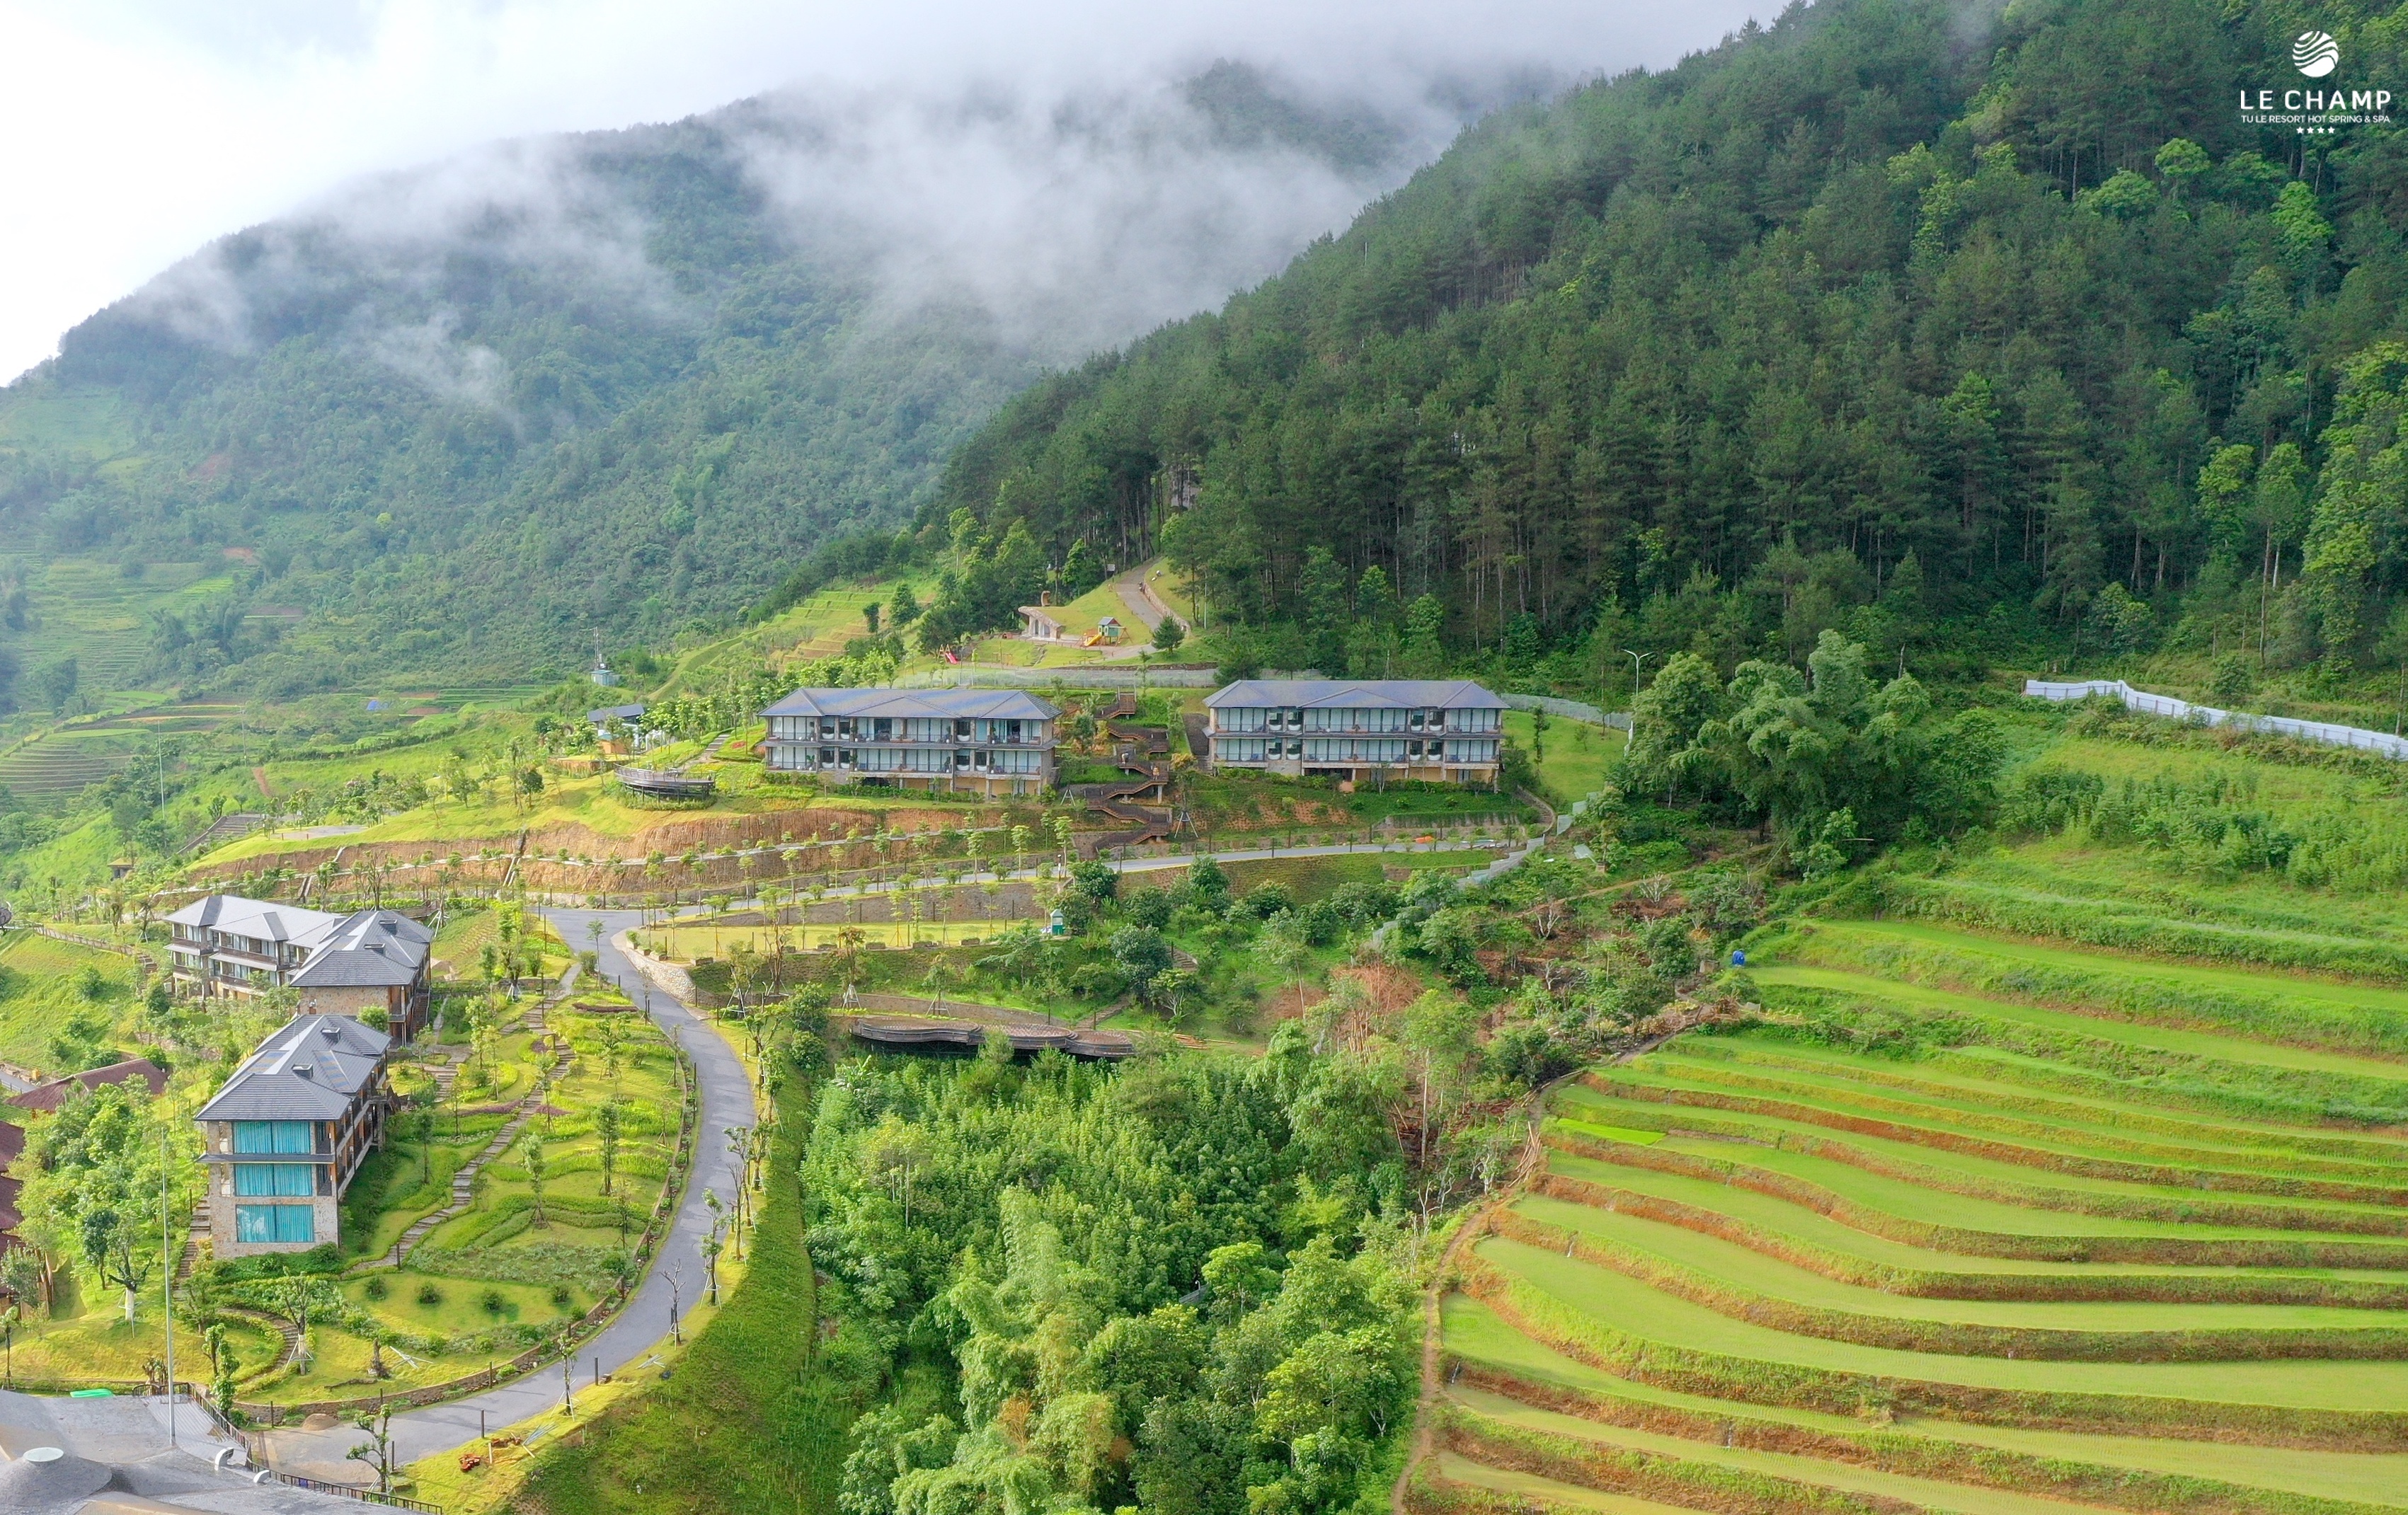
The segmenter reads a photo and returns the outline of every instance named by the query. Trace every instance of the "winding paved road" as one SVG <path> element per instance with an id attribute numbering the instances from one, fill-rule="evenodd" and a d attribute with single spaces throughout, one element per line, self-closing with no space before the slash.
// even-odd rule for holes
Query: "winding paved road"
<path id="1" fill-rule="evenodd" d="M 700 1109 L 694 1170 L 668 1235 L 647 1275 L 621 1313 L 601 1334 L 579 1347 L 573 1376 L 580 1388 L 590 1383 L 596 1358 L 603 1373 L 617 1373 L 635 1362 L 669 1331 L 672 1279 L 678 1279 L 679 1308 L 689 1307 L 705 1286 L 699 1242 L 710 1228 L 706 1192 L 732 1194 L 738 1179 L 724 1132 L 754 1123 L 755 1110 L 748 1075 L 733 1050 L 685 1006 L 645 981 L 610 938 L 640 923 L 638 911 L 545 910 L 542 914 L 574 949 L 590 940 L 590 922 L 600 921 L 604 933 L 598 948 L 602 975 L 618 982 L 639 1005 L 648 1001 L 652 1018 L 692 1054 L 699 1082 Z M 485 1393 L 394 1416 L 392 1424 L 396 1462 L 413 1461 L 468 1442 L 479 1436 L 480 1422 L 496 1429 L 552 1408 L 562 1401 L 558 1359 L 515 1380 Z"/>

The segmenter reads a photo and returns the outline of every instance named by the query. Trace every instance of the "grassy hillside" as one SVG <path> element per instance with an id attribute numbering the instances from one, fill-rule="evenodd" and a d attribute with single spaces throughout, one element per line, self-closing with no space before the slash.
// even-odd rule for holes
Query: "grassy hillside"
<path id="1" fill-rule="evenodd" d="M 1768 1004 L 1792 1012 L 1753 1032 L 1684 1037 L 1636 1062 L 1595 1070 L 1551 1099 L 1544 1173 L 1473 1250 L 1444 1321 L 1453 1375 L 1438 1434 L 1455 1458 L 1424 1474 L 1435 1502 L 1521 1477 L 1684 1505 L 1734 1488 L 1776 1504 L 1849 1494 L 1891 1496 L 1923 1508 L 2041 1514 L 2067 1500 L 2100 1508 L 2369 1510 L 2401 1507 L 2408 1478 L 2408 1247 L 2389 1196 L 2408 1175 L 2408 1148 L 2390 1126 L 2303 1122 L 2300 1102 L 2332 1077 L 2358 1079 L 2392 1109 L 2408 1092 L 2408 1063 L 2334 1057 L 2313 1068 L 2259 1041 L 2191 1031 L 2177 1049 L 2114 1021 L 2067 1013 L 2035 1023 L 2028 998 L 1932 1003 L 1867 979 L 1862 988 L 1767 971 Z M 2214 1070 L 2221 1100 L 2169 1072 Z M 2275 995 L 2288 980 L 2241 972 Z M 1545 1506 L 1578 1504 L 1525 1485 Z"/>

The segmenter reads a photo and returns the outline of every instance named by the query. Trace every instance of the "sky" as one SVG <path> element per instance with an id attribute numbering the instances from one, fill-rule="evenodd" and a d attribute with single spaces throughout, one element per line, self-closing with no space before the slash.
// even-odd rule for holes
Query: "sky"
<path id="1" fill-rule="evenodd" d="M 1561 80 L 1670 63 L 1775 7 L 1762 0 L 1694 0 L 1679 7 L 1625 0 L 1537 0 L 1488 7 L 1457 0 L 1154 0 L 1142 6 L 1096 0 L 0 0 L 0 382 L 51 355 L 62 332 L 217 236 L 318 203 L 366 175 L 439 160 L 497 138 L 674 120 L 775 88 L 856 97 L 864 92 L 962 88 L 999 82 L 1055 93 L 1184 77 L 1225 56 L 1268 65 L 1309 87 L 1374 100 L 1419 95 L 1441 74 L 1478 80 L 1534 68 Z"/>

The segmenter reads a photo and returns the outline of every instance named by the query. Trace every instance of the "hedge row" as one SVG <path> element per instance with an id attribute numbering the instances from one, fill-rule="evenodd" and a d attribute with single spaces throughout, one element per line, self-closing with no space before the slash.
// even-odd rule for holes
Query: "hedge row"
<path id="1" fill-rule="evenodd" d="M 1697 1268 L 1635 1248 L 1540 1221 L 1509 1208 L 1496 1214 L 1491 1225 L 1498 1234 L 1608 1269 L 1721 1314 L 1784 1333 L 1889 1350 L 1966 1357 L 2018 1358 L 2055 1361 L 2157 1363 L 2289 1360 L 2397 1360 L 2408 1357 L 2408 1331 L 2386 1326 L 2130 1331 L 2089 1331 L 1890 1318 L 1795 1302 L 1748 1289 Z"/>
<path id="2" fill-rule="evenodd" d="M 1526 1336 L 1602 1371 L 1678 1393 L 1854 1416 L 1932 1415 L 1979 1423 L 2200 1440 L 2243 1439 L 2263 1445 L 2387 1453 L 2408 1451 L 2408 1413 L 2307 1408 L 2093 1393 L 2003 1389 L 1888 1377 L 1729 1356 L 1652 1341 L 1626 1334 L 1473 1254 L 1459 1263 L 1463 1289 Z"/>
<path id="3" fill-rule="evenodd" d="M 1602 1161 L 1733 1184 L 1805 1207 L 1849 1227 L 1927 1250 L 2035 1261 L 2134 1264 L 2172 1266 L 2304 1267 L 2408 1270 L 2408 1246 L 2372 1242 L 2109 1236 L 2049 1236 L 1980 1231 L 1914 1220 L 1857 1203 L 1812 1181 L 1728 1159 L 1580 1137 L 1549 1126 L 1541 1137 L 1549 1147 Z"/>
<path id="4" fill-rule="evenodd" d="M 1827 1431 L 1743 1415 L 1706 1414 L 1668 1404 L 1587 1394 L 1523 1378 L 1500 1366 L 1457 1357 L 1451 1370 L 1458 1380 L 1531 1406 L 1603 1423 L 1729 1446 L 1866 1466 L 1891 1473 L 2040 1494 L 2157 1515 L 2384 1515 L 2386 1508 L 2195 1477 L 2038 1456 L 1880 1427 L 1856 1432 Z"/>
<path id="5" fill-rule="evenodd" d="M 1840 1282 L 1913 1297 L 1989 1301 L 2272 1304 L 2393 1310 L 2408 1308 L 2408 1280 L 2396 1284 L 2292 1274 L 2101 1274 L 1962 1271 L 1906 1268 L 1830 1249 L 1716 1211 L 1635 1191 L 1550 1172 L 1538 1179 L 1539 1191 L 1564 1201 L 1612 1210 L 1709 1235 Z"/>

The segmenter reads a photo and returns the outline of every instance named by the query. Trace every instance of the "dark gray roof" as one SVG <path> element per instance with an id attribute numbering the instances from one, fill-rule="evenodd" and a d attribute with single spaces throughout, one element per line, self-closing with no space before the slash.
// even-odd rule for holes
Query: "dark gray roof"
<path id="1" fill-rule="evenodd" d="M 414 980 L 429 954 L 434 933 L 423 924 L 391 910 L 363 909 L 343 920 L 289 980 L 295 987 L 407 985 Z"/>
<path id="2" fill-rule="evenodd" d="M 1502 699 L 1470 680 L 1406 680 L 1258 679 L 1234 682 L 1208 696 L 1204 703 L 1211 707 L 1469 708 L 1473 707 L 1505 708 Z"/>
<path id="3" fill-rule="evenodd" d="M 609 721 L 631 722 L 638 720 L 645 714 L 646 707 L 641 702 L 595 708 L 588 711 L 585 717 L 589 722 L 598 725 Z"/>
<path id="4" fill-rule="evenodd" d="M 194 1117 L 200 1121 L 294 1120 L 334 1120 L 341 1118 L 359 1091 L 373 1079 L 391 1044 L 391 1037 L 345 1014 L 298 1016 L 265 1039 Z"/>
<path id="5" fill-rule="evenodd" d="M 292 905 L 261 901 L 235 895 L 211 894 L 182 908 L 166 918 L 170 923 L 205 927 L 252 938 L 293 943 L 312 943 L 337 925 L 342 918 Z"/>
<path id="6" fill-rule="evenodd" d="M 766 708 L 764 716 L 810 716 L 1053 720 L 1060 714 L 1055 707 L 1024 691 L 965 689 L 902 690 L 881 686 L 844 689 L 807 688 L 797 690 Z"/>

